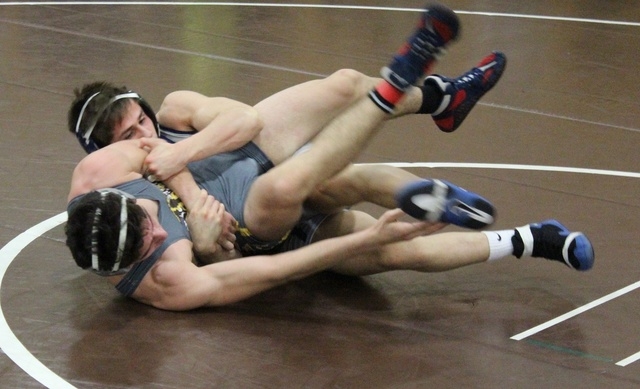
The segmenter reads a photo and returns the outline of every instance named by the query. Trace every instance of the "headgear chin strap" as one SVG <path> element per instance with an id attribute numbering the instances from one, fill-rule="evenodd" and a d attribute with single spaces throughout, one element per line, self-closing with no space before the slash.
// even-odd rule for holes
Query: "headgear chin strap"
<path id="1" fill-rule="evenodd" d="M 80 127 L 85 111 L 92 99 L 93 99 L 102 92 L 99 91 L 92 95 L 87 99 L 82 107 L 78 117 L 75 129 L 75 135 L 83 148 L 88 154 L 101 148 L 91 137 L 94 129 L 105 110 L 115 102 L 122 99 L 136 99 L 143 111 L 153 122 L 156 134 L 160 135 L 159 125 L 156 118 L 155 113 L 149 104 L 138 94 L 132 91 L 114 96 L 100 109 L 89 123 L 89 124 L 83 131 Z"/>
<path id="2" fill-rule="evenodd" d="M 118 189 L 112 188 L 105 188 L 97 191 L 100 195 L 103 201 L 109 193 L 118 195 L 121 199 L 121 206 L 118 245 L 116 255 L 116 259 L 111 269 L 104 270 L 100 269 L 98 253 L 98 236 L 99 230 L 98 226 L 101 221 L 102 214 L 102 210 L 99 206 L 95 212 L 92 225 L 91 240 L 92 268 L 93 272 L 101 276 L 110 276 L 123 274 L 127 272 L 127 268 L 120 268 L 120 264 L 123 256 L 127 236 L 128 220 L 127 201 L 136 198 L 131 195 Z"/>

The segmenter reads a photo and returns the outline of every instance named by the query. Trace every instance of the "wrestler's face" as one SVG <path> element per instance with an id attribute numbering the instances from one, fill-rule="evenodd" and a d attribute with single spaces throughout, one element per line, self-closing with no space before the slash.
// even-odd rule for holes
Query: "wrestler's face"
<path id="1" fill-rule="evenodd" d="M 167 232 L 162 227 L 155 212 L 151 212 L 141 205 L 147 217 L 143 222 L 143 244 L 140 253 L 139 261 L 146 259 L 156 250 L 161 246 L 168 236 Z"/>
<path id="2" fill-rule="evenodd" d="M 144 138 L 142 137 L 153 138 L 157 137 L 153 121 L 145 113 L 140 105 L 134 99 L 129 99 L 125 113 L 120 123 L 116 124 L 113 133 L 112 143 L 122 140 Z"/>

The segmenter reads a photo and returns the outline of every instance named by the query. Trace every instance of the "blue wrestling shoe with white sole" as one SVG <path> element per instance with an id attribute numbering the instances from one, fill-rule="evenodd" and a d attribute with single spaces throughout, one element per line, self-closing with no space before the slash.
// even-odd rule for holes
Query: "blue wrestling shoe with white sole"
<path id="1" fill-rule="evenodd" d="M 561 262 L 573 269 L 581 271 L 590 270 L 593 266 L 595 258 L 593 247 L 588 238 L 582 232 L 572 232 L 556 220 L 551 219 L 538 223 L 530 224 L 522 227 L 516 228 L 516 232 L 512 240 L 514 247 L 514 255 L 519 258 L 523 256 L 540 257 Z"/>
<path id="2" fill-rule="evenodd" d="M 399 208 L 409 215 L 419 220 L 424 220 L 432 222 L 444 222 L 471 229 L 480 229 L 492 224 L 494 220 L 495 209 L 491 203 L 479 195 L 459 187 L 447 181 L 434 179 L 435 180 L 422 180 L 409 183 L 396 194 L 395 198 Z"/>
<path id="3" fill-rule="evenodd" d="M 445 132 L 452 132 L 459 127 L 480 98 L 495 86 L 503 73 L 506 66 L 506 56 L 500 52 L 494 52 L 487 56 L 474 68 L 457 78 L 452 79 L 438 75 L 431 75 L 425 79 L 424 84 L 430 83 L 442 92 L 443 96 L 442 102 L 436 111 L 431 115 L 438 128 Z"/>

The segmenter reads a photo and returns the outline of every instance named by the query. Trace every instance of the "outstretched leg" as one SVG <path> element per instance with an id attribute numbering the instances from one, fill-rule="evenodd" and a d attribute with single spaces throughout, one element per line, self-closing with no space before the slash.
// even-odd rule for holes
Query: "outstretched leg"
<path id="1" fill-rule="evenodd" d="M 254 106 L 265 125 L 254 141 L 276 166 L 288 158 L 320 132 L 330 121 L 365 96 L 380 83 L 382 79 L 370 77 L 351 69 L 342 69 L 324 79 L 311 81 L 296 85 L 268 97 Z M 481 60 L 477 66 L 455 79 L 434 75 L 427 77 L 422 86 L 410 86 L 404 92 L 403 99 L 397 103 L 388 118 L 393 118 L 410 114 L 427 114 L 432 116 L 436 124 L 442 131 L 451 132 L 459 127 L 480 98 L 496 85 L 506 67 L 506 57 L 501 52 L 493 52 Z"/>
<path id="2" fill-rule="evenodd" d="M 323 79 L 310 81 L 293 86 L 268 97 L 254 106 L 263 120 L 264 126 L 258 135 L 253 140 L 276 166 L 291 156 L 320 132 L 332 120 L 350 107 L 376 85 L 374 79 L 354 70 L 342 69 Z"/>
<path id="3" fill-rule="evenodd" d="M 571 232 L 556 220 L 549 220 L 545 222 L 530 224 L 510 230 L 478 232 L 451 232 L 434 234 L 387 245 L 373 255 L 360 255 L 355 253 L 331 269 L 344 274 L 357 275 L 364 275 L 393 270 L 414 270 L 424 272 L 440 272 L 480 263 L 514 257 L 523 260 L 530 258 L 542 258 L 562 263 L 574 270 L 583 271 L 591 269 L 594 263 L 595 257 L 592 245 L 586 235 L 580 232 Z M 346 211 L 334 215 L 322 224 L 313 240 L 319 240 L 365 228 L 375 222 L 374 218 L 362 212 L 354 211 Z"/>
<path id="4" fill-rule="evenodd" d="M 259 113 L 264 123 L 264 127 L 253 141 L 260 147 L 276 166 L 291 156 L 304 145 L 311 141 L 329 122 L 364 97 L 377 85 L 381 82 L 380 78 L 370 77 L 353 69 L 342 69 L 323 79 L 310 81 L 291 87 L 272 95 L 253 106 Z M 407 90 L 403 99 L 390 118 L 421 112 L 421 107 L 427 107 L 424 113 L 432 113 L 441 105 L 444 98 L 440 88 L 430 84 L 420 87 L 414 86 Z"/>

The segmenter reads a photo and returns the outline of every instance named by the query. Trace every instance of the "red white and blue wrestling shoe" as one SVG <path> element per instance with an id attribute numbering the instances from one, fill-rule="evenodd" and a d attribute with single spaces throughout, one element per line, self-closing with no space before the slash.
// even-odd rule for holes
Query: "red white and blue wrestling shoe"
<path id="1" fill-rule="evenodd" d="M 500 52 L 494 52 L 487 56 L 475 67 L 466 73 L 455 79 L 451 79 L 440 75 L 431 75 L 425 79 L 424 84 L 431 83 L 443 93 L 443 99 L 439 107 L 432 115 L 433 119 L 438 127 L 445 132 L 451 132 L 457 129 L 461 124 L 480 98 L 495 86 L 503 73 L 506 66 L 506 56 Z"/>
<path id="2" fill-rule="evenodd" d="M 416 31 L 399 50 L 389 65 L 381 69 L 381 76 L 397 89 L 403 91 L 415 84 L 417 80 L 427 73 L 432 65 L 448 43 L 456 39 L 459 32 L 459 19 L 453 11 L 439 4 L 427 6 L 421 17 Z"/>

